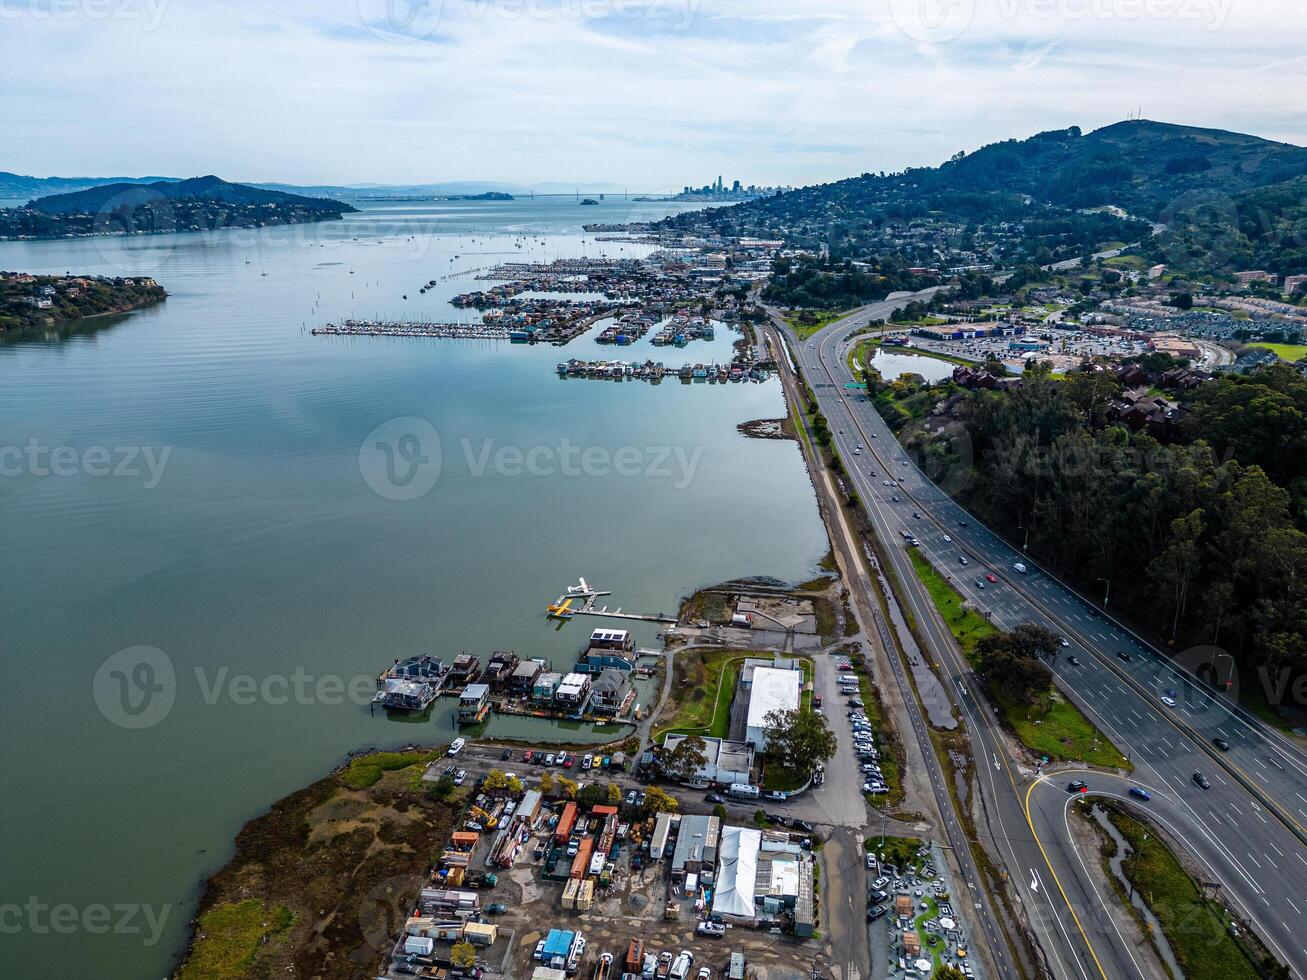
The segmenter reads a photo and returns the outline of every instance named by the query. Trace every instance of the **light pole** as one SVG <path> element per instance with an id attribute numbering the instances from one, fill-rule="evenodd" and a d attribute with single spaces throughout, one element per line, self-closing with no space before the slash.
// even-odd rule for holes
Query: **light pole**
<path id="1" fill-rule="evenodd" d="M 1105 590 L 1103 602 L 1104 609 L 1108 605 L 1110 590 L 1110 579 L 1106 578 L 1100 577 L 1096 580 L 1105 583 Z"/>
<path id="2" fill-rule="evenodd" d="M 1130 888 L 1129 901 L 1133 900 L 1135 889 L 1135 878 L 1140 857 L 1144 846 L 1149 836 L 1145 832 L 1141 838 L 1140 845 L 1135 854 L 1130 877 Z"/>
<path id="3" fill-rule="evenodd" d="M 1024 530 L 1025 534 L 1022 548 L 1023 552 L 1028 551 L 1028 545 L 1030 532 L 1030 528 L 1028 526 L 1018 525 L 1018 529 Z"/>

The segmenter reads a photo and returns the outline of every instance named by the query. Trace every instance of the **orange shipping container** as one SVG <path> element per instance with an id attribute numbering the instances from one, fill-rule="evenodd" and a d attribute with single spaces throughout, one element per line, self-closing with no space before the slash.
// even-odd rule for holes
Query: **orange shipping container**
<path id="1" fill-rule="evenodd" d="M 562 845 L 566 843 L 574 826 L 576 817 L 576 806 L 575 802 L 568 802 L 564 809 L 555 830 L 555 844 Z"/>
<path id="2" fill-rule="evenodd" d="M 570 877 L 574 879 L 580 879 L 585 877 L 588 871 L 593 849 L 593 838 L 586 837 L 581 840 L 578 852 L 574 859 L 570 873 Z"/>

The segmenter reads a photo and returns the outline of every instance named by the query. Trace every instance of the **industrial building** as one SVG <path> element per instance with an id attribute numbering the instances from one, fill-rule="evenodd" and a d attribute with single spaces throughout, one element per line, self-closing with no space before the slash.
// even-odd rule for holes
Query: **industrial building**
<path id="1" fill-rule="evenodd" d="M 773 711 L 787 711 L 796 710 L 800 707 L 803 676 L 800 670 L 779 669 L 774 667 L 757 666 L 753 668 L 749 696 L 745 738 L 758 752 L 766 749 L 766 716 Z"/>
<path id="2" fill-rule="evenodd" d="M 735 783 L 750 783 L 755 753 L 754 746 L 749 742 L 734 741 L 703 736 L 705 763 L 692 776 L 694 782 L 727 786 Z M 671 753 L 688 735 L 668 734 L 663 741 L 664 750 Z"/>

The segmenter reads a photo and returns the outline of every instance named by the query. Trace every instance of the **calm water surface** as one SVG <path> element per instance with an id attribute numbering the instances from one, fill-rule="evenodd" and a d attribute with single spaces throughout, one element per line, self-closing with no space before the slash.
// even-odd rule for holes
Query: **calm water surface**
<path id="1" fill-rule="evenodd" d="M 670 362 L 728 360 L 732 333 L 673 352 L 641 343 L 618 352 L 584 337 L 565 348 L 371 338 L 313 338 L 311 326 L 352 315 L 454 320 L 448 296 L 477 287 L 471 275 L 441 278 L 518 257 L 644 254 L 640 246 L 596 242 L 581 223 L 659 217 L 675 206 L 556 200 L 380 205 L 331 225 L 222 234 L 0 245 L 0 269 L 156 275 L 171 293 L 165 304 L 69 339 L 39 338 L 0 346 L 0 447 L 17 448 L 0 480 L 0 609 L 4 626 L 0 710 L 6 773 L 0 809 L 0 903 L 17 903 L 22 930 L 0 942 L 0 975 L 162 977 L 183 943 L 200 881 L 228 858 L 233 833 L 275 799 L 318 777 L 354 748 L 448 739 L 452 724 L 445 704 L 417 723 L 389 721 L 343 693 L 399 656 L 508 649 L 568 666 L 594 623 L 549 624 L 542 607 L 579 575 L 615 593 L 609 601 L 635 611 L 671 610 L 695 586 L 745 574 L 806 578 L 825 550 L 825 537 L 796 445 L 741 438 L 736 423 L 784 412 L 779 384 L 691 385 L 558 380 L 553 367 L 564 357 L 652 357 Z M 164 921 L 156 936 L 138 914 L 129 933 L 100 935 L 87 909 L 144 905 Z M 490 734 L 581 740 L 589 733 L 518 719 L 492 721 Z M 68 902 L 82 924 L 60 934 L 43 908 Z"/>

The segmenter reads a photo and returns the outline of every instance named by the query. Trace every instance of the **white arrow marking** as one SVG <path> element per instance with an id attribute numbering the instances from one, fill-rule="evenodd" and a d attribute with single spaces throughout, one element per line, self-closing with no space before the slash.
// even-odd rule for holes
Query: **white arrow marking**
<path id="1" fill-rule="evenodd" d="M 1039 885 L 1035 871 L 1031 869 L 1032 878 L 1030 884 L 1031 891 L 1037 893 L 1039 890 Z"/>
<path id="2" fill-rule="evenodd" d="M 1000 770 L 1000 765 L 995 753 L 992 757 L 993 759 L 993 763 L 996 770 Z"/>

